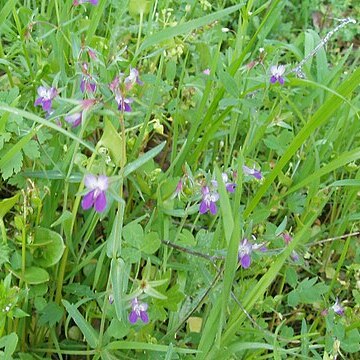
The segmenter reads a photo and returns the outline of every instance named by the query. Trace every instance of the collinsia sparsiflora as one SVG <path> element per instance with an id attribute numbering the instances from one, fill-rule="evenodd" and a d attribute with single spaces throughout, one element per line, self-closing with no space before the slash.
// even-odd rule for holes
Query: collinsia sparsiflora
<path id="1" fill-rule="evenodd" d="M 235 190 L 236 184 L 229 181 L 228 175 L 226 173 L 222 173 L 222 179 L 225 185 L 225 187 L 228 192 L 233 193 Z M 212 180 L 211 182 L 214 187 L 217 188 L 218 186 L 218 182 L 216 180 Z"/>
<path id="2" fill-rule="evenodd" d="M 217 202 L 219 198 L 219 194 L 214 190 L 212 192 L 208 186 L 203 186 L 201 190 L 202 194 L 202 200 L 200 204 L 199 209 L 200 214 L 205 214 L 209 210 L 212 215 L 216 215 L 217 211 L 216 200 Z"/>
<path id="3" fill-rule="evenodd" d="M 119 92 L 115 95 L 115 99 L 118 105 L 118 110 L 126 112 L 131 112 L 132 110 L 131 105 L 130 105 L 133 101 L 134 100 L 130 98 L 126 98 Z"/>
<path id="4" fill-rule="evenodd" d="M 74 0 L 73 2 L 73 6 L 77 6 L 81 4 L 88 3 L 90 3 L 95 6 L 98 5 L 98 0 Z"/>
<path id="5" fill-rule="evenodd" d="M 344 315 L 344 309 L 341 305 L 338 298 L 337 297 L 335 304 L 331 307 L 332 309 L 337 315 L 342 316 Z"/>
<path id="6" fill-rule="evenodd" d="M 39 86 L 37 90 L 38 95 L 39 95 L 37 99 L 35 101 L 34 105 L 37 106 L 41 105 L 44 111 L 50 113 L 52 108 L 52 101 L 58 94 L 57 90 L 55 87 L 47 88 L 43 86 Z"/>
<path id="7" fill-rule="evenodd" d="M 180 178 L 179 182 L 178 182 L 175 190 L 171 198 L 174 199 L 176 196 L 180 201 L 180 197 L 182 193 L 183 189 L 183 180 L 184 179 Z"/>
<path id="8" fill-rule="evenodd" d="M 125 78 L 124 82 L 126 89 L 126 90 L 130 90 L 134 85 L 136 83 L 140 85 L 143 85 L 143 82 L 140 80 L 139 75 L 139 71 L 135 68 L 130 68 L 129 76 Z"/>
<path id="9" fill-rule="evenodd" d="M 108 179 L 106 175 L 101 175 L 97 177 L 91 174 L 85 175 L 84 181 L 86 188 L 90 190 L 84 197 L 81 204 L 83 209 L 86 210 L 92 207 L 94 207 L 97 212 L 102 212 L 105 210 L 107 201 L 106 200 L 106 191 L 108 188 Z"/>
<path id="10" fill-rule="evenodd" d="M 138 298 L 133 298 L 131 302 L 131 309 L 132 309 L 129 315 L 129 320 L 131 324 L 135 324 L 139 318 L 145 323 L 149 323 L 149 317 L 147 312 L 148 306 L 148 304 L 143 302 L 139 302 Z"/>
<path id="11" fill-rule="evenodd" d="M 244 238 L 240 243 L 238 249 L 238 260 L 243 268 L 246 269 L 250 267 L 251 263 L 251 255 L 254 250 L 259 250 L 263 252 L 267 251 L 266 247 L 265 247 L 264 243 L 260 244 L 253 244 L 246 238 Z"/>
<path id="12" fill-rule="evenodd" d="M 82 93 L 86 92 L 93 93 L 96 91 L 96 84 L 93 78 L 89 73 L 88 69 L 88 65 L 85 61 L 82 65 L 82 71 L 83 73 L 80 85 L 80 88 Z"/>
<path id="13" fill-rule="evenodd" d="M 282 86 L 284 84 L 284 80 L 283 75 L 285 72 L 285 66 L 283 65 L 280 65 L 276 66 L 271 66 L 270 70 L 271 76 L 270 81 L 273 85 L 274 84 L 278 81 Z"/>
<path id="14" fill-rule="evenodd" d="M 282 236 L 286 245 L 289 245 L 293 238 L 292 237 L 289 233 L 285 232 L 281 234 L 283 235 Z M 296 262 L 299 261 L 299 254 L 294 250 L 293 250 L 290 256 L 291 256 L 292 260 Z"/>
<path id="15" fill-rule="evenodd" d="M 82 112 L 75 112 L 77 113 L 70 114 L 66 116 L 65 117 L 65 121 L 71 125 L 72 127 L 76 127 L 80 125 L 82 121 Z"/>
<path id="16" fill-rule="evenodd" d="M 263 176 L 262 175 L 261 171 L 257 170 L 254 167 L 253 169 L 248 167 L 245 165 L 242 166 L 243 171 L 246 175 L 250 175 L 259 180 L 261 180 Z"/>
<path id="17" fill-rule="evenodd" d="M 203 70 L 203 74 L 209 76 L 210 74 L 210 70 L 208 67 L 207 69 Z"/>

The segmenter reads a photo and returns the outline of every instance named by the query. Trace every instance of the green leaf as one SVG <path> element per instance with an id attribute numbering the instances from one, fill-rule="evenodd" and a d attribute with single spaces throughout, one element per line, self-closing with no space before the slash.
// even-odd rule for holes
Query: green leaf
<path id="1" fill-rule="evenodd" d="M 0 171 L 4 180 L 6 180 L 12 176 L 14 174 L 16 174 L 21 170 L 23 162 L 23 157 L 22 152 L 21 152 L 19 147 L 21 144 L 19 145 L 20 142 L 17 143 L 18 146 L 13 146 L 17 148 L 18 148 L 17 152 L 13 154 L 13 151 L 10 150 L 3 155 L 2 156 L 0 162 Z M 7 147 L 6 145 L 3 150 L 6 151 Z M 14 147 L 10 146 L 8 147 L 13 148 Z"/>
<path id="2" fill-rule="evenodd" d="M 161 241 L 157 232 L 152 232 L 145 234 L 145 235 L 142 242 L 140 246 L 140 250 L 145 253 L 148 254 L 152 254 L 156 252 L 159 248 L 161 244 Z"/>
<path id="3" fill-rule="evenodd" d="M 49 267 L 57 264 L 60 260 L 63 254 L 65 248 L 63 240 L 60 234 L 48 229 L 39 227 L 35 229 L 34 241 L 32 246 L 39 250 L 40 255 L 36 256 L 36 250 L 34 256 L 34 260 L 38 266 L 39 265 L 43 267 Z"/>
<path id="4" fill-rule="evenodd" d="M 48 272 L 44 269 L 43 269 L 39 267 L 34 266 L 30 267 L 26 267 L 24 277 L 22 280 L 26 282 L 28 284 L 40 284 L 49 281 L 49 276 Z M 21 271 L 16 271 L 12 270 L 15 276 L 21 279 L 22 277 Z"/>
<path id="5" fill-rule="evenodd" d="M 11 209 L 18 201 L 20 194 L 21 193 L 19 193 L 14 196 L 10 198 L 5 199 L 0 201 L 0 218 L 3 218 Z"/>
<path id="6" fill-rule="evenodd" d="M 122 140 L 120 135 L 112 124 L 110 120 L 106 119 L 105 118 L 105 123 L 104 130 L 103 134 L 99 142 L 100 145 L 104 146 L 109 150 L 110 154 L 111 157 L 114 163 L 119 166 L 121 164 L 122 154 Z"/>
<path id="7" fill-rule="evenodd" d="M 152 149 L 139 157 L 139 158 L 132 162 L 126 165 L 124 169 L 124 177 L 128 176 L 130 174 L 139 168 L 153 158 L 159 154 L 165 146 L 166 142 L 162 142 L 162 143 Z"/>
<path id="8" fill-rule="evenodd" d="M 67 311 L 81 331 L 85 338 L 91 348 L 96 348 L 98 341 L 98 335 L 92 326 L 88 323 L 74 304 L 71 304 L 67 301 L 63 299 L 62 302 L 65 307 Z"/>
<path id="9" fill-rule="evenodd" d="M 23 149 L 24 155 L 25 155 L 32 160 L 34 160 L 40 157 L 39 147 L 36 141 L 32 140 L 31 140 L 26 144 L 24 145 Z"/>
<path id="10" fill-rule="evenodd" d="M 54 302 L 50 302 L 40 311 L 40 315 L 38 323 L 42 326 L 47 325 L 51 327 L 55 326 L 61 319 L 63 316 L 64 312 L 63 308 Z"/>
<path id="11" fill-rule="evenodd" d="M 135 222 L 132 222 L 124 226 L 122 231 L 122 235 L 124 239 L 128 244 L 132 246 L 140 249 L 144 239 L 144 234 L 143 229 L 141 225 Z"/>
<path id="12" fill-rule="evenodd" d="M 147 36 L 139 48 L 138 54 L 151 46 L 158 45 L 162 42 L 173 38 L 174 37 L 192 32 L 195 29 L 206 25 L 219 20 L 224 17 L 236 11 L 242 7 L 245 3 L 241 3 L 205 16 L 195 19 L 189 21 L 184 23 L 179 24 L 173 27 L 168 27 L 164 29 L 157 33 Z"/>
<path id="13" fill-rule="evenodd" d="M 16 333 L 13 332 L 8 335 L 4 336 L 0 338 L 0 348 L 5 348 L 4 351 L 2 355 L 4 360 L 8 360 L 13 359 L 11 355 L 15 352 L 17 345 L 18 341 L 18 337 Z"/>

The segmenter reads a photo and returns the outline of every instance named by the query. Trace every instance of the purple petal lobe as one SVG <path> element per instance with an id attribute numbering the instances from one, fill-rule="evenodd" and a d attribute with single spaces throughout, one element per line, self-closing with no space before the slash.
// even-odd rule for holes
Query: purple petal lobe
<path id="1" fill-rule="evenodd" d="M 235 192 L 236 184 L 232 183 L 230 183 L 226 185 L 226 190 L 231 193 L 234 193 Z"/>
<path id="2" fill-rule="evenodd" d="M 86 210 L 93 206 L 94 202 L 94 192 L 96 190 L 94 190 L 92 191 L 91 191 L 83 197 L 82 202 L 81 204 L 83 209 Z"/>
<path id="3" fill-rule="evenodd" d="M 85 90 L 85 79 L 82 79 L 80 85 L 80 89 L 83 94 Z"/>
<path id="4" fill-rule="evenodd" d="M 204 214 L 206 213 L 208 209 L 207 205 L 205 201 L 202 201 L 200 204 L 199 210 L 200 214 Z"/>
<path id="5" fill-rule="evenodd" d="M 244 254 L 241 258 L 241 260 L 240 258 L 241 266 L 245 269 L 249 268 L 249 267 L 251 264 L 251 258 L 248 254 Z"/>
<path id="6" fill-rule="evenodd" d="M 280 76 L 278 79 L 279 82 L 282 86 L 284 83 L 284 78 Z"/>
<path id="7" fill-rule="evenodd" d="M 277 80 L 278 79 L 274 76 L 271 76 L 270 81 L 272 84 L 275 84 Z"/>
<path id="8" fill-rule="evenodd" d="M 103 212 L 105 210 L 106 206 L 106 197 L 105 192 L 100 192 L 98 196 L 96 197 L 95 202 L 95 210 L 98 212 Z"/>
<path id="9" fill-rule="evenodd" d="M 43 105 L 42 104 L 42 97 L 38 97 L 35 102 L 34 105 L 35 106 Z"/>
<path id="10" fill-rule="evenodd" d="M 51 108 L 52 104 L 52 100 L 50 99 L 48 100 L 46 100 L 42 102 L 42 106 L 44 111 L 49 111 Z"/>
<path id="11" fill-rule="evenodd" d="M 149 321 L 149 317 L 146 311 L 140 311 L 140 316 L 141 320 L 145 323 L 148 323 Z"/>
<path id="12" fill-rule="evenodd" d="M 138 318 L 138 316 L 136 312 L 135 311 L 131 311 L 129 315 L 129 319 L 130 323 L 135 324 Z"/>
<path id="13" fill-rule="evenodd" d="M 215 203 L 216 202 L 210 202 L 210 204 L 209 208 L 212 215 L 216 215 L 217 211 L 217 207 Z"/>

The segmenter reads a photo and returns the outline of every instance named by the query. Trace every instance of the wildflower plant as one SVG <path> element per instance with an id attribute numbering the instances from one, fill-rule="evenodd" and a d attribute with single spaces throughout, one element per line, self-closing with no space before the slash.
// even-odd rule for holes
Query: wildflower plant
<path id="1" fill-rule="evenodd" d="M 0 61 L 0 350 L 6 358 L 92 358 L 111 359 L 181 357 L 198 359 L 239 358 L 358 358 L 360 333 L 357 324 L 359 310 L 358 191 L 359 158 L 358 119 L 360 72 L 355 50 L 357 8 L 331 1 L 314 8 L 311 17 L 304 3 L 270 2 L 189 2 L 155 2 L 130 0 L 121 6 L 115 1 L 82 0 L 45 2 L 0 1 L 1 34 Z"/>

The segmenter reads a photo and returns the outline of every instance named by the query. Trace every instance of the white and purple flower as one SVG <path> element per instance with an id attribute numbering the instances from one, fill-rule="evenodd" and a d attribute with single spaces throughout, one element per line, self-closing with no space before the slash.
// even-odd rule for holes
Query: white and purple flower
<path id="1" fill-rule="evenodd" d="M 66 116 L 65 117 L 65 121 L 73 127 L 73 128 L 79 126 L 81 124 L 82 120 L 82 112 L 75 112 L 77 113 L 70 114 Z"/>
<path id="2" fill-rule="evenodd" d="M 217 202 L 219 198 L 219 194 L 215 191 L 211 191 L 208 186 L 203 186 L 201 190 L 202 194 L 202 200 L 200 204 L 199 209 L 200 214 L 204 214 L 208 212 L 209 210 L 212 215 L 216 215 L 217 211 L 217 209 L 216 202 Z"/>
<path id="3" fill-rule="evenodd" d="M 107 176 L 103 175 L 96 176 L 91 174 L 85 175 L 84 182 L 86 187 L 89 191 L 84 197 L 81 204 L 83 209 L 86 210 L 92 207 L 99 213 L 104 211 L 107 203 L 106 194 L 109 185 Z"/>
<path id="4" fill-rule="evenodd" d="M 131 112 L 132 110 L 131 105 L 130 105 L 133 101 L 134 100 L 130 98 L 126 98 L 119 92 L 117 92 L 115 96 L 115 99 L 118 105 L 118 110 L 125 112 Z"/>
<path id="5" fill-rule="evenodd" d="M 129 320 L 131 324 L 135 324 L 139 318 L 145 323 L 149 323 L 149 317 L 147 312 L 148 306 L 148 304 L 143 302 L 139 302 L 138 298 L 133 298 L 131 302 L 131 309 L 132 309 L 129 315 Z"/>
<path id="6" fill-rule="evenodd" d="M 88 3 L 90 3 L 95 6 L 98 5 L 98 0 L 74 0 L 73 2 L 73 6 L 77 6 L 81 4 Z"/>
<path id="7" fill-rule="evenodd" d="M 43 86 L 39 86 L 37 90 L 38 95 L 39 95 L 37 99 L 35 101 L 34 105 L 37 106 L 41 105 L 44 111 L 50 113 L 52 108 L 52 101 L 58 94 L 57 90 L 55 87 L 47 88 Z"/>
<path id="8" fill-rule="evenodd" d="M 251 255 L 254 250 L 259 250 L 266 253 L 267 249 L 264 243 L 260 244 L 253 244 L 246 238 L 244 238 L 240 243 L 238 249 L 238 261 L 239 261 L 242 268 L 246 269 L 250 267 L 251 263 Z"/>
<path id="9" fill-rule="evenodd" d="M 344 309 L 341 305 L 338 298 L 337 297 L 335 304 L 331 307 L 332 309 L 337 315 L 342 316 L 344 315 Z"/>
<path id="10" fill-rule="evenodd" d="M 285 66 L 283 65 L 274 66 L 276 65 L 272 66 L 271 66 L 270 70 L 271 76 L 270 81 L 273 85 L 274 84 L 277 82 L 282 85 L 284 84 L 284 80 L 283 75 L 285 72 Z"/>
<path id="11" fill-rule="evenodd" d="M 254 168 L 250 168 L 245 165 L 243 165 L 242 168 L 245 175 L 249 175 L 254 177 L 255 178 L 259 180 L 261 180 L 263 176 L 262 175 L 261 171 L 257 170 Z"/>
<path id="12" fill-rule="evenodd" d="M 126 89 L 126 90 L 130 90 L 135 84 L 136 83 L 140 85 L 143 85 L 143 82 L 140 80 L 139 75 L 139 71 L 135 68 L 130 68 L 129 76 L 125 78 L 124 82 Z"/>

